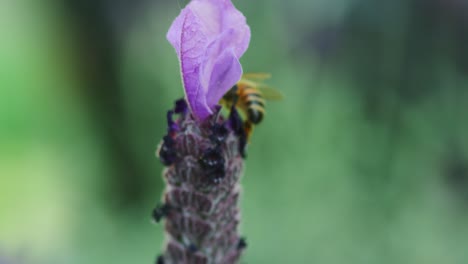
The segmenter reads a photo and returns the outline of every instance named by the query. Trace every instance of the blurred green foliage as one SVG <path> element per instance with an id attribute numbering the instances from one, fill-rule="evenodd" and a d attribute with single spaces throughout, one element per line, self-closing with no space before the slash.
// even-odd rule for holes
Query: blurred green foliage
<path id="1" fill-rule="evenodd" d="M 468 198 L 467 127 L 465 118 L 468 108 L 468 40 L 467 5 L 462 1 L 394 1 L 386 3 L 368 0 L 300 1 L 261 0 L 252 2 L 236 0 L 235 5 L 244 12 L 252 29 L 251 46 L 241 61 L 246 72 L 272 72 L 271 83 L 287 96 L 282 103 L 269 103 L 266 120 L 256 128 L 248 153 L 242 201 L 242 231 L 249 245 L 242 263 L 468 263 Z M 152 263 L 163 244 L 163 227 L 150 224 L 150 211 L 160 198 L 164 187 L 161 176 L 162 166 L 153 154 L 165 130 L 165 112 L 183 93 L 175 53 L 165 39 L 166 31 L 184 3 L 180 1 L 46 1 L 8 0 L 0 3 L 0 255 L 17 259 L 20 263 Z"/>

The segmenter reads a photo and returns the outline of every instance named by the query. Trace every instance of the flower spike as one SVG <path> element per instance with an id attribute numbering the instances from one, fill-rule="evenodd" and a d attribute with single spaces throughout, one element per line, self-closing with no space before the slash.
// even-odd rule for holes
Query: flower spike
<path id="1" fill-rule="evenodd" d="M 174 107 L 167 112 L 167 133 L 163 138 L 156 153 L 165 168 L 163 174 L 166 186 L 160 205 L 153 210 L 152 215 L 155 222 L 163 221 L 166 234 L 166 242 L 162 253 L 156 260 L 156 264 L 234 264 L 239 262 L 240 257 L 246 246 L 245 239 L 241 238 L 238 231 L 240 217 L 239 212 L 240 180 L 243 170 L 247 137 L 241 117 L 233 105 L 228 117 L 224 116 L 218 101 L 242 78 L 242 68 L 239 60 L 248 47 L 250 39 L 250 30 L 243 15 L 234 6 L 230 0 L 192 0 L 181 12 L 171 26 L 167 34 L 167 38 L 174 48 L 179 60 L 185 94 L 185 98 L 176 101 Z"/>

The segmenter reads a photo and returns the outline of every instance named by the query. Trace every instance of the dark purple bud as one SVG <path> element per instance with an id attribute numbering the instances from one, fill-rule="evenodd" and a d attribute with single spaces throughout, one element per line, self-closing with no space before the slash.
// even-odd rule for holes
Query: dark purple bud
<path id="1" fill-rule="evenodd" d="M 162 219 L 162 218 L 167 216 L 169 213 L 171 209 L 169 205 L 167 204 L 161 204 L 163 205 L 159 205 L 154 209 L 153 210 L 152 214 L 153 220 L 157 223 L 159 223 Z"/>
<path id="2" fill-rule="evenodd" d="M 164 264 L 164 259 L 163 255 L 160 255 L 157 257 L 156 264 Z"/>
<path id="3" fill-rule="evenodd" d="M 189 252 L 194 253 L 197 251 L 198 251 L 198 249 L 196 245 L 192 243 L 190 243 L 187 248 L 189 251 Z"/>
<path id="4" fill-rule="evenodd" d="M 181 98 L 175 102 L 175 106 L 174 111 L 176 114 L 182 114 L 187 112 L 188 108 L 188 106 L 184 98 Z"/>
<path id="5" fill-rule="evenodd" d="M 177 131 L 179 129 L 177 124 L 173 121 L 173 116 L 174 112 L 173 110 L 169 110 L 166 115 L 168 128 L 168 134 L 170 135 Z"/>
<path id="6" fill-rule="evenodd" d="M 177 154 L 175 150 L 175 142 L 173 138 L 167 135 L 163 137 L 163 143 L 161 144 L 159 149 L 158 152 L 158 156 L 160 160 L 165 166 L 169 166 L 174 163 L 177 157 Z"/>
<path id="7" fill-rule="evenodd" d="M 228 131 L 224 123 L 222 124 L 215 123 L 212 128 L 212 134 L 210 135 L 210 139 L 211 139 L 213 143 L 218 144 L 222 143 L 226 138 L 228 134 Z"/>
<path id="8" fill-rule="evenodd" d="M 215 183 L 219 183 L 221 179 L 225 177 L 225 160 L 222 154 L 223 154 L 219 147 L 214 147 L 216 148 L 211 148 L 207 149 L 199 161 L 201 165 L 205 172 L 206 176 Z"/>
<path id="9" fill-rule="evenodd" d="M 238 250 L 242 250 L 246 248 L 247 246 L 246 239 L 242 237 L 243 238 L 240 238 L 238 242 L 237 247 Z"/>
<path id="10" fill-rule="evenodd" d="M 200 163 L 203 168 L 208 171 L 215 170 L 219 168 L 224 168 L 224 157 L 222 156 L 222 152 L 219 148 L 215 147 L 215 148 L 208 148 L 200 159 Z"/>

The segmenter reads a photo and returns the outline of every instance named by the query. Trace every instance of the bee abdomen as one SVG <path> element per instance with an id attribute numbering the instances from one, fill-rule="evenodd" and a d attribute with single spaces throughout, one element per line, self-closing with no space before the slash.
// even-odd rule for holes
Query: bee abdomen
<path id="1" fill-rule="evenodd" d="M 256 124 L 260 123 L 263 117 L 264 113 L 264 109 L 265 101 L 262 97 L 261 93 L 257 90 L 252 88 L 248 88 L 244 90 L 243 90 L 241 94 L 241 99 L 244 103 L 246 107 L 247 111 L 248 119 L 251 123 Z"/>
<path id="2" fill-rule="evenodd" d="M 264 107 L 263 103 L 256 101 L 249 101 L 248 104 L 248 111 L 247 109 L 248 117 L 249 121 L 253 123 L 253 124 L 257 124 L 261 122 L 263 118 L 264 112 Z"/>

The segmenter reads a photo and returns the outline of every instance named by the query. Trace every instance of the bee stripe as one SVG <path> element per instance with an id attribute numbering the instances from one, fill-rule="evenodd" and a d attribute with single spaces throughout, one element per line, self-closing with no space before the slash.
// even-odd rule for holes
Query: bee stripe
<path id="1" fill-rule="evenodd" d="M 264 102 L 257 100 L 251 100 L 247 101 L 248 108 L 249 107 L 258 106 L 263 108 L 264 106 Z"/>
<path id="2" fill-rule="evenodd" d="M 246 101 L 259 101 L 263 103 L 265 103 L 265 100 L 261 97 L 254 95 L 247 95 L 241 99 L 244 99 Z"/>
<path id="3" fill-rule="evenodd" d="M 244 101 L 260 101 L 264 102 L 263 98 L 257 95 L 247 94 L 243 96 L 240 98 Z"/>
<path id="4" fill-rule="evenodd" d="M 263 98 L 259 97 L 251 96 L 247 98 L 247 101 L 253 101 L 258 102 L 262 105 L 264 106 L 266 103 L 266 102 Z"/>
<path id="5" fill-rule="evenodd" d="M 263 107 L 257 104 L 253 104 L 249 106 L 249 109 L 251 109 L 261 112 L 263 114 L 265 111 Z"/>
<path id="6" fill-rule="evenodd" d="M 260 97 L 255 96 L 251 95 L 248 95 L 244 96 L 240 99 L 245 102 L 252 101 L 259 101 L 263 103 L 265 103 L 265 101 Z"/>

